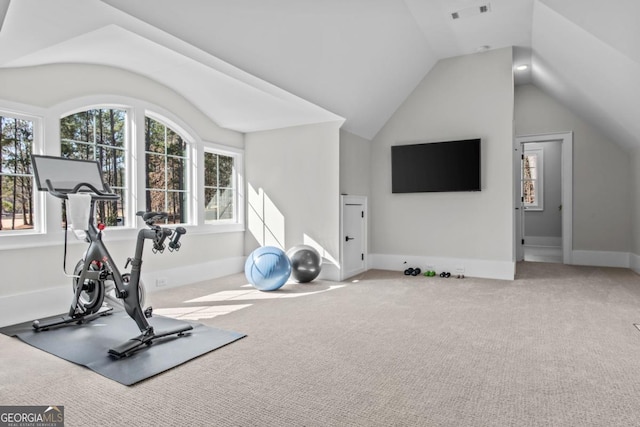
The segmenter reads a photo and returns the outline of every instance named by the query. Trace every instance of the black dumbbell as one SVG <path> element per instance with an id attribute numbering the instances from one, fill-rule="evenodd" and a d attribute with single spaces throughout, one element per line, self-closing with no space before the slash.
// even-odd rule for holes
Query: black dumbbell
<path id="1" fill-rule="evenodd" d="M 421 273 L 421 269 L 420 268 L 416 268 L 410 273 L 412 276 L 416 276 L 420 274 Z"/>

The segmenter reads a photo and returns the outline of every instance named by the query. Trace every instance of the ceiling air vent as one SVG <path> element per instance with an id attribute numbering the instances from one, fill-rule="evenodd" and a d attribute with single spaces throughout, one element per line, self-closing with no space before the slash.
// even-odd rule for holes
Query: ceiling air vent
<path id="1" fill-rule="evenodd" d="M 482 5 L 469 7 L 456 11 L 455 11 L 450 14 L 452 19 L 455 20 L 463 18 L 466 18 L 479 15 L 485 13 L 490 12 L 491 8 L 489 3 Z"/>

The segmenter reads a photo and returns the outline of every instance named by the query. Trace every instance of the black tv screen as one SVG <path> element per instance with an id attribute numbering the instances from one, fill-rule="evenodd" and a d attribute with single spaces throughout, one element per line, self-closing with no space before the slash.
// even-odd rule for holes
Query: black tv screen
<path id="1" fill-rule="evenodd" d="M 469 139 L 464 140 L 391 146 L 392 168 L 392 193 L 440 192 L 481 191 L 481 139 Z"/>

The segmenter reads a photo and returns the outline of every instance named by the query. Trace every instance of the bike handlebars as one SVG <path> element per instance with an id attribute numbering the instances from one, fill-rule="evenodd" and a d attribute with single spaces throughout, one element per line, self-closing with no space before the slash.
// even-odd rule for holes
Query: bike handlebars
<path id="1" fill-rule="evenodd" d="M 152 249 L 154 253 L 158 252 L 162 253 L 166 247 L 165 242 L 167 238 L 171 238 L 168 244 L 169 251 L 178 251 L 182 245 L 179 241 L 182 235 L 186 234 L 186 229 L 183 227 L 177 227 L 174 229 L 163 227 L 155 224 L 156 221 L 168 218 L 168 214 L 165 212 L 148 212 L 140 211 L 135 214 L 141 217 L 145 223 L 152 230 L 147 230 L 147 233 L 152 233 L 151 235 L 144 233 L 143 234 L 147 236 L 146 238 L 153 240 L 153 247 Z"/>
<path id="2" fill-rule="evenodd" d="M 62 192 L 55 189 L 49 179 L 46 179 L 45 182 L 49 193 L 54 196 L 61 199 L 68 199 L 68 194 L 83 193 L 90 194 L 93 200 L 117 200 L 121 197 L 118 194 L 110 192 L 105 192 L 98 189 L 93 185 L 89 183 L 81 182 L 76 185 L 71 191 L 66 192 Z M 79 191 L 83 188 L 87 188 L 91 191 Z M 110 188 L 106 185 L 106 189 L 110 190 Z"/>
<path id="3" fill-rule="evenodd" d="M 175 229 L 175 233 L 169 244 L 169 250 L 172 251 L 177 251 L 181 248 L 181 243 L 179 243 L 180 237 L 185 234 L 186 234 L 186 229 L 182 227 L 178 227 Z"/>

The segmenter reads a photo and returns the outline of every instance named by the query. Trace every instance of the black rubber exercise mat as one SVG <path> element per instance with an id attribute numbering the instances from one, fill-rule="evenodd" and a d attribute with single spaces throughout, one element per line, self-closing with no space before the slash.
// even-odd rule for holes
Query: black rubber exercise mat
<path id="1" fill-rule="evenodd" d="M 62 326 L 39 332 L 35 332 L 31 326 L 31 322 L 0 328 L 0 333 L 18 338 L 28 344 L 64 359 L 86 367 L 101 375 L 126 385 L 131 385 L 177 366 L 197 357 L 229 344 L 246 336 L 240 333 L 213 328 L 198 323 L 187 322 L 194 327 L 182 336 L 173 335 L 157 339 L 149 346 L 145 346 L 128 357 L 119 359 L 108 354 L 108 350 L 140 334 L 134 321 L 125 312 L 116 312 L 106 316 L 99 317 L 87 323 Z M 185 321 L 155 315 L 148 320 L 157 333 L 184 323 Z"/>

